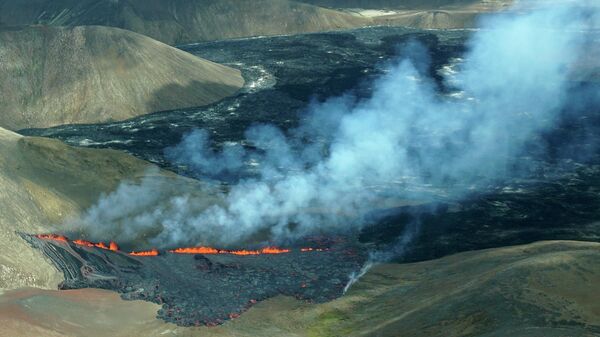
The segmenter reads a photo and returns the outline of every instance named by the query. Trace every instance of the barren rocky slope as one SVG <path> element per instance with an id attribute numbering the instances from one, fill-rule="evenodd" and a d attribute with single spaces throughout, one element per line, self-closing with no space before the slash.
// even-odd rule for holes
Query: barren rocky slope
<path id="1" fill-rule="evenodd" d="M 0 126 L 11 129 L 42 127 L 71 123 L 91 123 L 125 119 L 151 112 L 209 104 L 234 93 L 243 85 L 243 79 L 239 71 L 194 56 L 139 34 L 115 28 L 105 27 L 78 27 L 70 28 L 38 26 L 22 29 L 0 29 L 0 109 Z"/>
<path id="2" fill-rule="evenodd" d="M 204 0 L 124 0 L 118 1 L 100 0 L 0 0 L 0 25 L 24 25 L 40 23 L 54 25 L 95 25 L 114 26 L 138 32 L 169 44 L 177 44 L 207 40 L 264 35 L 273 35 L 330 30 L 368 25 L 370 20 L 353 16 L 349 14 L 288 0 Z"/>
<path id="3" fill-rule="evenodd" d="M 17 232 L 34 233 L 45 233 L 62 224 L 62 220 L 75 215 L 95 203 L 102 193 L 107 193 L 115 189 L 123 179 L 135 179 L 145 176 L 155 179 L 167 180 L 175 189 L 181 189 L 185 186 L 194 186 L 190 181 L 163 171 L 149 170 L 150 164 L 118 151 L 74 148 L 55 140 L 31 137 L 24 137 L 0 127 L 0 290 L 31 286 L 55 289 L 62 276 L 47 260 L 18 236 Z"/>
<path id="4" fill-rule="evenodd" d="M 117 1 L 105 0 L 18 0 L 0 0 L 0 26 L 23 25 L 42 23 L 52 25 L 101 25 L 118 27 L 138 32 L 169 44 L 179 44 L 202 41 L 254 36 L 304 33 L 376 25 L 406 26 L 415 28 L 438 29 L 473 28 L 477 26 L 477 18 L 483 14 L 508 8 L 516 1 L 512 0 L 339 0 L 257 0 L 253 1 L 237 0 L 124 0 Z M 528 6 L 556 0 L 526 0 L 518 3 Z"/>
<path id="5" fill-rule="evenodd" d="M 350 290 L 346 296 L 329 303 L 317 305 L 300 302 L 292 298 L 280 297 L 260 303 L 241 316 L 219 327 L 183 328 L 154 319 L 157 304 L 120 300 L 115 293 L 90 289 L 71 291 L 51 291 L 21 290 L 0 295 L 0 334 L 25 336 L 234 336 L 239 337 L 254 336 L 445 336 L 597 336 L 600 332 L 600 306 L 596 288 L 600 281 L 600 244 L 570 241 L 553 241 L 510 247 L 463 253 L 436 260 L 404 265 L 390 264 L 376 266 Z M 124 319 L 124 312 L 132 320 Z"/>

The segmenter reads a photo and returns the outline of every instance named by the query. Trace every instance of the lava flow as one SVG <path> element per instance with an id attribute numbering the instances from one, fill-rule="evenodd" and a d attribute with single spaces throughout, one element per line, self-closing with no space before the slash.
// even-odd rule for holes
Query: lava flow
<path id="1" fill-rule="evenodd" d="M 113 251 L 118 251 L 120 250 L 118 245 L 114 241 L 110 241 L 109 245 L 109 249 Z"/>
<path id="2" fill-rule="evenodd" d="M 76 245 L 90 247 L 94 247 L 114 251 L 119 251 L 119 247 L 114 241 L 110 241 L 109 245 L 107 245 L 103 242 L 93 242 L 81 239 L 70 241 Z M 38 239 L 58 241 L 61 242 L 69 242 L 69 240 L 66 236 L 62 235 L 52 234 L 39 234 L 34 236 L 38 238 Z"/>
<path id="3" fill-rule="evenodd" d="M 66 236 L 53 234 L 38 234 L 40 235 L 35 235 L 38 239 L 49 240 L 59 241 L 64 242 L 68 242 L 68 238 Z"/>
<path id="4" fill-rule="evenodd" d="M 114 242 L 97 243 L 81 239 L 70 239 L 65 236 L 57 234 L 29 235 L 22 233 L 23 238 L 47 257 L 63 272 L 64 280 L 59 286 L 60 290 L 90 288 L 99 288 L 117 291 L 125 300 L 143 300 L 161 304 L 157 317 L 182 326 L 217 325 L 236 318 L 256 303 L 279 295 L 292 296 L 298 299 L 319 303 L 329 301 L 342 295 L 349 275 L 361 269 L 367 256 L 358 244 L 335 238 L 318 240 L 307 239 L 295 247 L 277 247 L 273 245 L 227 248 L 203 246 L 162 249 L 149 247 L 145 249 L 120 251 Z"/>
<path id="5" fill-rule="evenodd" d="M 291 249 L 282 248 L 270 246 L 255 250 L 235 250 L 219 249 L 211 247 L 201 246 L 199 247 L 188 247 L 172 249 L 168 251 L 169 253 L 180 254 L 205 254 L 209 255 L 214 254 L 226 254 L 242 256 L 277 254 L 291 253 Z M 118 244 L 111 240 L 107 246 L 104 242 L 97 242 L 99 243 L 81 239 L 71 241 L 66 236 L 54 234 L 40 234 L 34 236 L 39 239 L 46 240 L 50 240 L 69 243 L 70 242 L 79 246 L 97 248 L 119 252 L 120 250 Z M 157 256 L 161 253 L 156 249 L 152 249 L 145 251 L 134 251 L 128 254 L 130 255 L 135 256 Z M 301 248 L 300 252 L 323 251 L 328 249 L 314 248 Z"/>
<path id="6" fill-rule="evenodd" d="M 159 251 L 156 249 L 152 249 L 148 251 L 140 251 L 136 252 L 136 251 L 129 253 L 129 255 L 136 256 L 157 256 L 159 255 Z"/>
<path id="7" fill-rule="evenodd" d="M 108 245 L 103 242 L 94 242 L 86 240 L 80 239 L 75 240 L 71 241 L 67 237 L 63 235 L 51 234 L 39 234 L 34 236 L 39 239 L 57 241 L 66 243 L 71 242 L 74 244 L 79 246 L 92 247 L 118 252 L 120 251 L 120 248 L 116 242 L 110 241 Z"/>
<path id="8" fill-rule="evenodd" d="M 184 248 L 179 248 L 168 251 L 177 254 L 228 254 L 245 256 L 246 255 L 276 254 L 288 253 L 292 250 L 288 249 L 284 249 L 276 247 L 267 247 L 257 250 L 222 250 L 210 247 L 188 247 Z"/>
<path id="9" fill-rule="evenodd" d="M 104 242 L 100 242 L 96 243 L 90 241 L 78 239 L 73 241 L 74 244 L 82 246 L 93 247 L 109 250 L 114 251 L 119 251 L 119 247 L 118 246 L 114 241 L 110 241 L 109 245 L 107 246 Z"/>

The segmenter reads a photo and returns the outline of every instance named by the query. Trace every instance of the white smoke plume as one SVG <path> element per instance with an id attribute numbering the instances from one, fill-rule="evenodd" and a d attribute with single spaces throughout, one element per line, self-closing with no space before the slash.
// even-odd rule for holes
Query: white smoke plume
<path id="1" fill-rule="evenodd" d="M 345 286 L 343 290 L 343 294 L 346 294 L 350 288 L 362 278 L 374 265 L 374 263 L 370 260 L 368 260 L 358 272 L 354 272 L 349 276 L 349 280 L 347 284 Z"/>
<path id="2" fill-rule="evenodd" d="M 313 104 L 299 128 L 287 134 L 272 126 L 259 126 L 247 131 L 247 140 L 264 151 L 255 158 L 236 145 L 217 153 L 209 148 L 208 134 L 200 130 L 187 135 L 179 146 L 169 151 L 169 156 L 208 175 L 238 171 L 252 159 L 261 164 L 259 178 L 243 180 L 231 187 L 219 203 L 210 205 L 190 195 L 176 195 L 167 202 L 156 203 L 162 187 L 150 182 L 139 184 L 125 183 L 114 194 L 106 196 L 80 220 L 94 237 L 105 233 L 133 238 L 141 232 L 148 236 L 151 243 L 161 247 L 185 244 L 233 244 L 265 232 L 273 239 L 296 237 L 322 230 L 341 230 L 361 226 L 360 217 L 379 206 L 383 195 L 409 199 L 414 198 L 418 186 L 434 186 L 458 194 L 512 174 L 510 166 L 526 145 L 555 124 L 566 99 L 571 66 L 585 51 L 583 34 L 578 33 L 592 17 L 579 9 L 567 6 L 555 6 L 526 13 L 494 15 L 482 20 L 482 29 L 474 34 L 457 74 L 449 74 L 447 79 L 457 91 L 452 95 L 439 95 L 432 80 L 423 74 L 411 59 L 401 58 L 390 64 L 385 75 L 376 81 L 372 97 L 360 101 L 349 95 Z M 300 147 L 299 139 L 311 139 L 310 144 Z M 416 54 L 420 48 L 416 47 L 407 54 Z"/>

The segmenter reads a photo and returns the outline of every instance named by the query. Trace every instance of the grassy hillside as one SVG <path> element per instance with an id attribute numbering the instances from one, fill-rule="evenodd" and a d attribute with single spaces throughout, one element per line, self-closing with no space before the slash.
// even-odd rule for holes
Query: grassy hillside
<path id="1" fill-rule="evenodd" d="M 239 71 L 204 60 L 139 34 L 111 27 L 76 27 L 72 28 L 37 26 L 21 29 L 10 29 L 0 30 L 0 120 L 0 126 L 11 129 L 42 127 L 71 123 L 91 123 L 125 119 L 151 112 L 209 104 L 236 92 L 244 83 Z"/>

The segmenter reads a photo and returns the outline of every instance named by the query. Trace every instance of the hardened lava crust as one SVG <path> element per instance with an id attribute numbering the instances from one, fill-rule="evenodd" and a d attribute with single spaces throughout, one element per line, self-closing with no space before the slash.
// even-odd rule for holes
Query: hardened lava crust
<path id="1" fill-rule="evenodd" d="M 120 251 L 79 245 L 69 241 L 43 239 L 22 233 L 23 238 L 43 253 L 64 275 L 64 281 L 59 285 L 59 289 L 100 288 L 119 292 L 125 300 L 145 300 L 163 305 L 158 312 L 158 318 L 184 326 L 205 325 L 218 325 L 229 319 L 236 318 L 255 303 L 279 295 L 292 296 L 302 300 L 318 303 L 325 302 L 341 296 L 351 274 L 359 270 L 368 256 L 360 246 L 341 239 L 326 240 L 325 245 L 303 248 L 290 248 L 288 252 L 277 254 L 240 255 L 230 254 L 178 254 L 161 250 L 158 255 L 136 256 Z"/>

